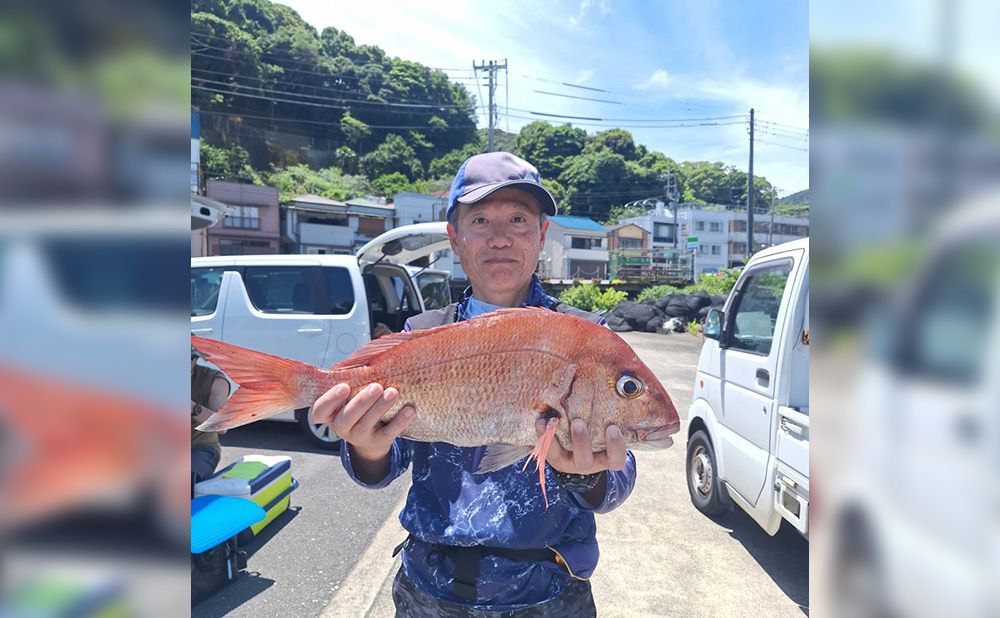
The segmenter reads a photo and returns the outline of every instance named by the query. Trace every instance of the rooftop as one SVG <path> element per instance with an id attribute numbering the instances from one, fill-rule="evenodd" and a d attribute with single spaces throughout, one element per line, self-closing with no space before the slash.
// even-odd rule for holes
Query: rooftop
<path id="1" fill-rule="evenodd" d="M 585 217 L 566 215 L 555 215 L 549 217 L 549 220 L 565 228 L 587 230 L 594 231 L 605 232 L 608 230 L 604 226 L 589 218 Z"/>

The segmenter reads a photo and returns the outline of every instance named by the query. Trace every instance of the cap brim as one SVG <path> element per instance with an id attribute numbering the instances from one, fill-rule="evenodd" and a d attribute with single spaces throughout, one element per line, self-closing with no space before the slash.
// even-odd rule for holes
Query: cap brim
<path id="1" fill-rule="evenodd" d="M 548 190 L 542 185 L 534 182 L 523 180 L 512 180 L 485 186 L 471 191 L 457 198 L 457 202 L 467 205 L 474 204 L 484 199 L 497 190 L 505 188 L 515 188 L 523 190 L 533 195 L 546 215 L 553 216 L 557 214 L 557 206 L 554 198 Z"/>

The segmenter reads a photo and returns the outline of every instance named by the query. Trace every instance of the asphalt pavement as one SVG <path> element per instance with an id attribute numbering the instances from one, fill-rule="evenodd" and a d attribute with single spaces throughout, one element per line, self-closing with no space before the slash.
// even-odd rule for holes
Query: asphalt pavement
<path id="1" fill-rule="evenodd" d="M 637 451 L 638 484 L 627 502 L 613 512 L 598 516 L 598 536 L 602 557 L 591 583 L 600 616 L 808 616 L 808 542 L 787 526 L 771 538 L 738 508 L 714 520 L 699 514 L 691 504 L 686 488 L 684 466 L 687 415 L 701 339 L 685 333 L 670 335 L 624 333 L 623 337 L 664 383 L 684 421 L 673 447 L 665 451 Z M 191 610 L 194 617 L 231 616 L 393 616 L 389 582 L 399 565 L 390 550 L 406 536 L 397 519 L 408 484 L 403 477 L 384 490 L 364 490 L 349 480 L 336 455 L 309 447 L 296 424 L 266 421 L 229 431 L 223 438 L 223 465 L 249 453 L 289 455 L 300 487 L 292 496 L 292 506 L 247 546 L 250 573 Z"/>

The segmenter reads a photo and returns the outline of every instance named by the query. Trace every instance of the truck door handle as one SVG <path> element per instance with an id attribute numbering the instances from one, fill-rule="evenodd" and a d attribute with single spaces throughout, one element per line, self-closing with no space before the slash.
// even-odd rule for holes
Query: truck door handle
<path id="1" fill-rule="evenodd" d="M 319 334 L 323 332 L 323 328 L 304 328 L 306 327 L 297 329 L 297 333 L 308 334 Z"/>
<path id="2" fill-rule="evenodd" d="M 215 330 L 212 328 L 199 328 L 195 329 L 191 329 L 191 333 L 194 334 L 204 334 L 211 333 Z"/>
<path id="3" fill-rule="evenodd" d="M 760 386 L 767 387 L 769 384 L 769 372 L 765 369 L 759 368 L 756 372 L 757 381 Z"/>

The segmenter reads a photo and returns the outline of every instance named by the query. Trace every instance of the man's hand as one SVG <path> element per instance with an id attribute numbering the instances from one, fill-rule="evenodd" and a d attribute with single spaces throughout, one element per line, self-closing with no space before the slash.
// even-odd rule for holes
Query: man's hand
<path id="1" fill-rule="evenodd" d="M 557 440 L 553 440 L 545 459 L 555 469 L 564 473 L 584 475 L 609 470 L 623 470 L 626 462 L 626 447 L 624 438 L 617 426 L 611 425 L 606 428 L 606 450 L 596 453 L 592 452 L 590 431 L 583 419 L 574 419 L 571 424 L 572 452 L 566 451 Z M 545 431 L 547 420 L 539 419 L 536 423 L 536 433 L 541 437 Z"/>
<path id="2" fill-rule="evenodd" d="M 217 411 L 210 408 L 205 407 L 192 401 L 191 406 L 192 418 L 196 426 L 201 424 L 208 420 Z M 214 433 L 224 434 L 228 430 L 219 430 Z"/>
<path id="3" fill-rule="evenodd" d="M 393 441 L 412 423 L 415 413 L 413 406 L 405 406 L 388 424 L 380 424 L 381 419 L 392 407 L 398 397 L 398 391 L 394 388 L 385 389 L 378 383 L 368 385 L 349 401 L 350 387 L 346 384 L 337 384 L 318 398 L 310 413 L 312 422 L 326 424 L 350 445 L 354 470 L 363 481 L 373 483 L 383 479 L 388 472 L 388 457 Z"/>

